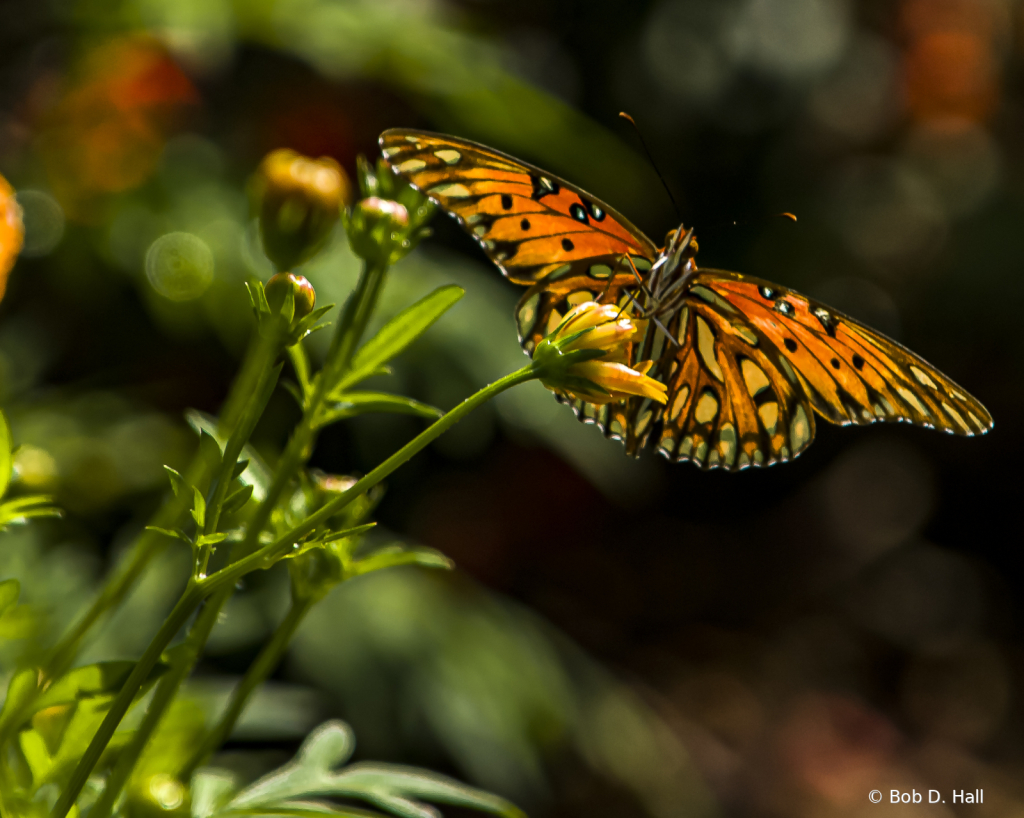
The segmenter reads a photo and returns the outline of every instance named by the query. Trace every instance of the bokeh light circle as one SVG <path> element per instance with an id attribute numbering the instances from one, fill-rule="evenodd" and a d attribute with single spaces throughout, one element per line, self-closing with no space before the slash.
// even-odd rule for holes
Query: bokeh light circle
<path id="1" fill-rule="evenodd" d="M 63 237 L 65 226 L 65 218 L 62 208 L 53 197 L 43 191 L 27 189 L 18 192 L 16 198 L 22 210 L 22 217 L 25 233 L 21 254 L 27 257 L 45 256 L 53 250 Z"/>
<path id="2" fill-rule="evenodd" d="M 145 266 L 147 278 L 158 293 L 170 300 L 180 302 L 192 300 L 201 296 L 212 283 L 214 272 L 214 261 L 212 252 L 204 241 L 195 235 L 184 232 L 173 232 L 164 235 L 155 240 L 146 253 Z"/>

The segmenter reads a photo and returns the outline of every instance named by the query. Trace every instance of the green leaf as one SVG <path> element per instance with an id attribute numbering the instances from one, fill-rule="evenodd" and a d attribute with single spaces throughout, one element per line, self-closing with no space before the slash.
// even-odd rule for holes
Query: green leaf
<path id="1" fill-rule="evenodd" d="M 262 315 L 270 315 L 271 311 L 265 295 L 263 284 L 257 280 L 252 280 L 245 283 L 246 288 L 249 294 L 251 303 L 258 321 Z"/>
<path id="2" fill-rule="evenodd" d="M 50 517 L 60 517 L 64 515 L 60 509 L 52 505 L 53 497 L 42 495 L 32 495 L 10 500 L 0 505 L 0 531 L 8 525 L 24 523 L 33 518 Z"/>
<path id="3" fill-rule="evenodd" d="M 225 442 L 213 435 L 207 430 L 200 431 L 200 441 L 199 450 L 211 471 L 218 469 L 222 462 L 222 458 L 225 447 Z"/>
<path id="4" fill-rule="evenodd" d="M 252 784 L 227 804 L 226 811 L 244 811 L 251 814 L 262 807 L 262 814 L 267 814 L 271 807 L 292 807 L 297 799 L 319 796 L 339 796 L 360 799 L 404 818 L 436 818 L 436 811 L 423 801 L 439 802 L 478 810 L 510 818 L 523 818 L 523 813 L 506 799 L 463 784 L 453 779 L 424 770 L 405 766 L 361 763 L 336 771 L 351 755 L 354 748 L 354 738 L 349 727 L 342 722 L 334 721 L 320 726 L 308 736 L 293 761 Z"/>
<path id="5" fill-rule="evenodd" d="M 13 470 L 13 443 L 10 429 L 4 414 L 0 411 L 0 497 L 4 496 L 10 483 Z"/>
<path id="6" fill-rule="evenodd" d="M 365 557 L 355 561 L 349 570 L 350 576 L 356 576 L 391 567 L 412 564 L 430 568 L 450 570 L 455 567 L 454 562 L 440 552 L 426 547 L 407 547 L 396 545 L 380 549 Z"/>
<path id="7" fill-rule="evenodd" d="M 133 661 L 111 661 L 98 663 L 73 669 L 58 679 L 33 703 L 33 712 L 57 705 L 68 704 L 87 698 L 112 697 L 118 693 L 135 666 Z M 158 663 L 148 676 L 143 688 L 155 682 L 169 667 L 163 663 Z"/>
<path id="8" fill-rule="evenodd" d="M 311 371 L 308 356 L 301 342 L 301 341 L 287 347 L 287 351 L 300 386 L 303 395 L 309 395 Z"/>
<path id="9" fill-rule="evenodd" d="M 365 413 L 391 413 L 408 414 L 431 419 L 440 418 L 445 412 L 434 407 L 406 397 L 387 393 L 365 392 L 347 392 L 342 395 L 342 399 L 320 417 L 317 422 L 317 428 L 321 428 L 337 421 Z"/>
<path id="10" fill-rule="evenodd" d="M 128 789 L 135 789 L 134 785 L 142 784 L 155 774 L 174 772 L 202 741 L 206 725 L 205 711 L 196 701 L 178 696 L 171 704 L 138 759 Z"/>
<path id="11" fill-rule="evenodd" d="M 9 609 L 15 605 L 20 595 L 20 582 L 16 579 L 9 579 L 0 583 L 0 617 Z"/>
<path id="12" fill-rule="evenodd" d="M 192 810 L 193 818 L 210 818 L 220 812 L 237 790 L 237 784 L 234 776 L 223 771 L 202 769 L 193 776 L 191 783 Z"/>
<path id="13" fill-rule="evenodd" d="M 41 617 L 31 605 L 15 605 L 0 616 L 0 640 L 22 639 L 34 636 L 38 633 L 41 623 Z"/>
<path id="14" fill-rule="evenodd" d="M 294 545 L 292 549 L 275 559 L 271 563 L 282 560 L 298 557 L 314 549 L 322 547 L 332 542 L 357 536 L 375 527 L 377 523 L 369 523 L 329 534 L 321 538 L 311 539 Z"/>
<path id="15" fill-rule="evenodd" d="M 190 487 L 181 474 L 170 466 L 164 465 L 164 469 L 167 474 L 173 491 L 175 496 L 179 496 L 182 491 L 187 491 Z"/>
<path id="16" fill-rule="evenodd" d="M 253 495 L 258 502 L 265 498 L 272 479 L 270 472 L 260 456 L 252 446 L 247 444 L 242 451 L 242 455 L 248 462 L 248 466 L 243 473 L 237 476 L 243 483 L 254 486 Z M 217 419 L 197 410 L 187 410 L 185 416 L 188 423 L 199 435 L 205 432 L 216 440 L 221 447 L 226 445 L 228 437 L 219 433 Z"/>
<path id="17" fill-rule="evenodd" d="M 205 524 L 206 510 L 206 502 L 204 496 L 198 489 L 193 487 L 193 506 L 191 514 L 196 524 L 198 530 L 202 530 Z"/>
<path id="18" fill-rule="evenodd" d="M 252 496 L 254 488 L 252 485 L 247 485 L 230 494 L 224 501 L 222 507 L 222 514 L 230 514 L 239 510 L 246 505 Z"/>
<path id="19" fill-rule="evenodd" d="M 146 526 L 146 530 L 150 530 L 181 541 L 190 546 L 190 547 L 194 546 L 193 540 L 181 531 L 176 529 L 168 529 L 155 526 Z"/>
<path id="20" fill-rule="evenodd" d="M 333 387 L 330 397 L 335 400 L 341 399 L 344 390 L 368 377 L 375 370 L 400 353 L 421 335 L 449 309 L 463 297 L 465 290 L 455 285 L 447 285 L 437 289 L 396 316 L 358 350 L 353 359 L 349 373 Z"/>
<path id="21" fill-rule="evenodd" d="M 42 736 L 34 730 L 27 730 L 19 733 L 19 741 L 22 752 L 31 772 L 33 781 L 42 782 L 52 767 L 53 760 Z"/>
<path id="22" fill-rule="evenodd" d="M 218 532 L 206 535 L 202 535 L 197 539 L 196 544 L 197 546 L 202 547 L 210 545 L 215 545 L 227 539 L 231 535 L 227 532 Z"/>
<path id="23" fill-rule="evenodd" d="M 33 668 L 24 668 L 15 674 L 8 685 L 2 710 L 0 710 L 0 730 L 4 730 L 10 722 L 16 719 L 29 716 L 22 713 L 28 701 L 36 693 L 38 682 L 38 671 Z"/>
<path id="24" fill-rule="evenodd" d="M 237 462 L 233 468 L 231 478 L 232 480 L 237 479 L 243 474 L 248 467 L 250 462 L 248 459 L 242 459 Z"/>

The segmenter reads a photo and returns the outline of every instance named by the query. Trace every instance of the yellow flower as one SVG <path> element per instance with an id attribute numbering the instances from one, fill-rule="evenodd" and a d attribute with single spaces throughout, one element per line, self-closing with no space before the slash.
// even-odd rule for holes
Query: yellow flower
<path id="1" fill-rule="evenodd" d="M 633 368 L 629 364 L 630 345 L 646 329 L 646 322 L 636 320 L 617 306 L 585 302 L 571 309 L 555 330 L 539 343 L 533 357 L 541 372 L 540 379 L 544 386 L 562 396 L 595 404 L 603 404 L 633 396 L 647 397 L 662 404 L 667 402 L 667 389 L 665 385 L 646 375 L 654 361 L 642 361 Z"/>

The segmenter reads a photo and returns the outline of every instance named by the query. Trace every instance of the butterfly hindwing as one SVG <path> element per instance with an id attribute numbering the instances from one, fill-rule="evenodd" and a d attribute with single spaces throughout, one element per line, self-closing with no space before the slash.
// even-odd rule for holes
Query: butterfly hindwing
<path id="1" fill-rule="evenodd" d="M 596 282 L 607 278 L 615 271 L 622 273 L 629 269 L 622 261 L 627 254 L 647 261 L 648 266 L 658 252 L 648 238 L 618 213 L 584 191 L 544 171 L 482 145 L 470 141 L 417 130 L 391 129 L 380 135 L 380 147 L 387 162 L 400 175 L 452 215 L 473 235 L 500 270 L 515 283 L 531 285 L 552 275 L 590 276 Z"/>
<path id="2" fill-rule="evenodd" d="M 783 462 L 796 456 L 812 441 L 815 432 L 813 412 L 797 375 L 775 351 L 744 326 L 734 324 L 725 312 L 699 300 L 689 300 L 678 313 L 673 329 L 680 346 L 668 344 L 653 371 L 668 385 L 668 402 L 655 410 L 658 416 L 651 442 L 660 453 L 673 461 L 688 460 L 703 468 L 737 470 Z"/>

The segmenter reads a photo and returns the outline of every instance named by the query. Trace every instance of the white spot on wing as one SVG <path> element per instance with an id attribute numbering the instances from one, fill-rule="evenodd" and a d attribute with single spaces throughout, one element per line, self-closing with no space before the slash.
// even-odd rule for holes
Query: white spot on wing
<path id="1" fill-rule="evenodd" d="M 449 165 L 453 165 L 461 160 L 461 155 L 459 151 L 452 149 L 443 149 L 434 151 L 434 155 Z"/>
<path id="2" fill-rule="evenodd" d="M 930 378 L 928 374 L 916 366 L 911 365 L 910 370 L 920 384 L 933 388 L 937 388 L 935 382 Z"/>
<path id="3" fill-rule="evenodd" d="M 469 189 L 464 185 L 460 183 L 444 183 L 430 188 L 428 192 L 432 195 L 443 196 L 450 198 L 465 198 L 472 195 Z"/>
<path id="4" fill-rule="evenodd" d="M 400 163 L 395 166 L 398 171 L 402 173 L 409 173 L 417 171 L 426 167 L 426 163 L 424 160 L 417 158 L 413 158 Z"/>

